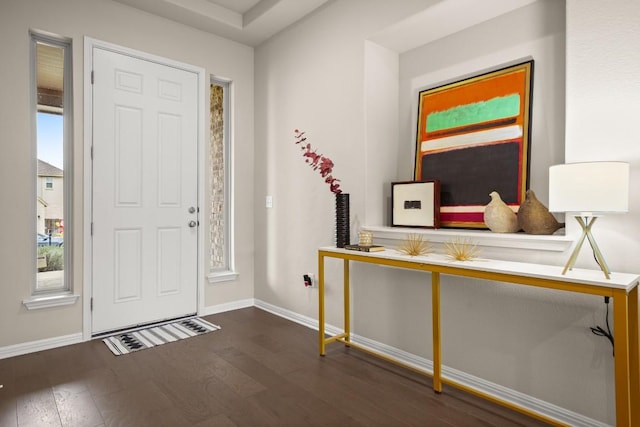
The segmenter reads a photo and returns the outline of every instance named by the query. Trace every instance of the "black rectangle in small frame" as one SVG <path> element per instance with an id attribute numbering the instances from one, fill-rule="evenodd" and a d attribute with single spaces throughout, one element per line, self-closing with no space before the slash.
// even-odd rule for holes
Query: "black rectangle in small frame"
<path id="1" fill-rule="evenodd" d="M 404 209 L 422 209 L 422 205 L 421 200 L 405 200 L 404 203 Z"/>

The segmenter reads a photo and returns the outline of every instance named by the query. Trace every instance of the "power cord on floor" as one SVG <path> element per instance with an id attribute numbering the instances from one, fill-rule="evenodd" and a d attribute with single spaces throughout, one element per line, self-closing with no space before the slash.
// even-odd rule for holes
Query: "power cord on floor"
<path id="1" fill-rule="evenodd" d="M 604 298 L 606 306 L 606 318 L 605 316 L 606 326 L 607 330 L 605 331 L 602 327 L 598 326 L 590 328 L 593 334 L 600 336 L 606 337 L 610 342 L 612 346 L 612 353 L 615 358 L 614 344 L 614 340 L 609 323 L 609 297 L 605 296 Z"/>

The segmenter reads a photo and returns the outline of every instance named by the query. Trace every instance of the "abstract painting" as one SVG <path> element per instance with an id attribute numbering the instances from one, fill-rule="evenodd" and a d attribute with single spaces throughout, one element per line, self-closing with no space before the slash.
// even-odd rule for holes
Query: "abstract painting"
<path id="1" fill-rule="evenodd" d="M 459 228 L 486 228 L 483 219 L 484 206 L 490 201 L 489 193 L 495 190 L 516 213 L 528 189 L 531 115 L 531 98 L 533 79 L 533 60 L 425 90 L 419 91 L 418 125 L 416 142 L 415 181 L 439 180 L 441 186 L 440 209 L 441 226 Z"/>

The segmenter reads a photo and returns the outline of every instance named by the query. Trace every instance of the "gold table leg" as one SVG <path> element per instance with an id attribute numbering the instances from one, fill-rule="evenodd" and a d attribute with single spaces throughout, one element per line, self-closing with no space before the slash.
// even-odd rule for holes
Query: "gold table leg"
<path id="1" fill-rule="evenodd" d="M 630 342 L 637 341 L 637 338 L 630 340 L 630 331 L 634 329 L 629 323 L 629 298 L 625 290 L 615 290 L 613 295 L 614 303 L 614 349 L 615 355 L 614 359 L 615 379 L 616 421 L 616 427 L 628 427 L 634 425 L 631 421 L 631 382 L 630 373 L 637 369 L 630 369 L 630 359 L 634 358 L 637 359 L 637 351 L 630 351 Z M 638 317 L 635 313 L 630 317 Z"/>
<path id="2" fill-rule="evenodd" d="M 348 259 L 344 259 L 343 266 L 343 286 L 344 298 L 344 328 L 345 340 L 350 341 L 350 288 L 350 272 L 349 267 L 350 267 Z"/>
<path id="3" fill-rule="evenodd" d="M 442 392 L 441 372 L 441 348 L 440 325 L 440 273 L 432 272 L 432 318 L 433 362 L 433 388 L 435 392 L 440 393 Z"/>
<path id="4" fill-rule="evenodd" d="M 629 353 L 631 392 L 630 396 L 631 416 L 631 425 L 635 426 L 640 424 L 640 354 L 639 339 L 638 298 L 638 288 L 636 285 L 629 295 Z"/>
<path id="5" fill-rule="evenodd" d="M 325 320 L 324 281 L 324 256 L 319 253 L 318 258 L 318 288 L 319 294 L 318 298 L 319 302 L 319 316 L 318 320 L 319 346 L 319 352 L 321 356 L 325 356 Z"/>

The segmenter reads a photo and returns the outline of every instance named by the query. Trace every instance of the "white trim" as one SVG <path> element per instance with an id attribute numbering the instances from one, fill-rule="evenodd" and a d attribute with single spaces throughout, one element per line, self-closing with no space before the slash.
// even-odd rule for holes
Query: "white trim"
<path id="1" fill-rule="evenodd" d="M 239 273 L 232 271 L 224 271 L 219 273 L 210 273 L 207 277 L 207 279 L 210 284 L 237 280 L 239 276 Z"/>
<path id="2" fill-rule="evenodd" d="M 284 318 L 312 329 L 318 330 L 318 320 L 271 304 L 256 298 L 254 306 L 263 310 Z M 341 332 L 339 328 L 327 324 L 324 329 L 330 334 L 336 334 Z"/>
<path id="3" fill-rule="evenodd" d="M 255 306 L 254 299 L 250 298 L 250 299 L 239 300 L 207 307 L 203 308 L 203 310 L 199 312 L 199 316 L 205 316 L 236 310 Z"/>
<path id="4" fill-rule="evenodd" d="M 163 0 L 166 2 L 195 14 L 198 16 L 203 16 L 207 18 L 232 27 L 236 29 L 241 30 L 245 28 L 243 14 L 214 3 L 190 0 Z"/>
<path id="5" fill-rule="evenodd" d="M 442 377 L 517 405 L 544 416 L 575 427 L 609 427 L 606 424 L 550 403 L 500 385 L 446 366 L 442 366 Z M 433 362 L 429 360 L 373 340 L 352 333 L 350 338 L 353 342 L 398 361 L 430 374 L 433 372 Z M 255 306 L 260 309 L 315 330 L 318 330 L 318 320 L 314 319 L 268 303 L 256 298 Z M 342 328 L 330 325 L 325 325 L 326 334 L 335 335 L 343 332 Z"/>
<path id="6" fill-rule="evenodd" d="M 23 305 L 25 305 L 28 310 L 32 310 L 39 309 L 56 307 L 75 304 L 77 300 L 80 296 L 75 294 L 56 294 L 58 295 L 39 296 L 35 296 L 28 299 L 23 300 Z"/>
<path id="7" fill-rule="evenodd" d="M 84 340 L 90 340 L 92 333 L 92 320 L 90 306 L 92 294 L 92 264 L 91 237 L 93 177 L 91 156 L 93 125 L 92 107 L 93 103 L 91 77 L 91 72 L 93 68 L 93 48 L 99 48 L 191 72 L 198 75 L 198 125 L 197 134 L 198 142 L 197 187 L 198 207 L 200 208 L 199 219 L 203 210 L 201 205 L 205 202 L 205 152 L 204 148 L 205 140 L 205 84 L 208 80 L 204 68 L 106 42 L 85 36 L 84 41 L 84 68 L 83 72 L 84 82 L 84 209 L 83 216 L 84 220 L 83 241 L 84 245 L 83 306 L 83 334 Z M 204 282 L 201 278 L 205 277 L 204 244 L 205 232 L 204 222 L 200 220 L 201 224 L 198 228 L 197 281 L 197 304 L 198 312 L 204 311 Z"/>
<path id="8" fill-rule="evenodd" d="M 37 121 L 36 116 L 38 111 L 37 90 L 37 44 L 40 43 L 52 45 L 63 50 L 63 81 L 62 108 L 57 109 L 62 111 L 63 129 L 63 168 L 64 172 L 62 188 L 63 192 L 63 215 L 65 223 L 65 244 L 63 250 L 65 271 L 73 271 L 73 237 L 75 233 L 74 228 L 73 200 L 74 178 L 74 114 L 73 69 L 73 39 L 38 30 L 30 30 L 30 64 L 31 110 L 34 114 L 31 125 L 32 129 L 32 149 L 34 169 L 33 194 L 37 194 L 38 147 L 37 140 Z M 72 274 L 64 275 L 62 286 L 55 289 L 59 294 L 74 292 L 74 287 Z M 34 275 L 32 280 L 31 295 L 35 300 L 46 291 L 38 288 L 37 269 L 33 269 Z M 33 203 L 31 212 L 37 217 L 37 206 Z M 53 184 L 49 189 L 46 182 L 50 177 L 45 178 L 45 190 L 53 190 Z"/>
<path id="9" fill-rule="evenodd" d="M 1 347 L 0 348 L 0 359 L 4 359 L 45 350 L 47 350 L 83 342 L 83 337 L 81 333 L 77 333 L 68 335 L 23 343 Z"/>
<path id="10" fill-rule="evenodd" d="M 443 377 L 473 388 L 508 402 L 514 404 L 563 423 L 575 427 L 610 427 L 609 425 L 542 400 L 474 376 L 455 369 L 443 366 Z"/>
<path id="11" fill-rule="evenodd" d="M 84 40 L 83 89 L 84 96 L 83 103 L 83 123 L 84 133 L 83 138 L 84 142 L 83 175 L 84 188 L 83 201 L 83 228 L 82 232 L 83 246 L 83 296 L 82 307 L 83 329 L 83 338 L 86 342 L 91 339 L 91 330 L 92 320 L 91 316 L 92 276 L 92 252 L 91 237 L 92 215 L 92 194 L 93 182 L 91 153 L 92 149 L 93 120 L 92 109 L 92 86 L 91 81 L 93 40 L 85 36 Z"/>
<path id="12" fill-rule="evenodd" d="M 394 241 L 399 241 L 405 239 L 407 234 L 422 234 L 432 243 L 443 243 L 455 237 L 468 238 L 472 240 L 479 246 L 506 248 L 528 249 L 541 251 L 562 252 L 569 249 L 574 242 L 574 238 L 562 234 L 546 235 L 535 235 L 523 233 L 496 233 L 486 230 L 444 229 L 430 229 L 397 227 L 373 226 L 363 225 L 362 230 L 372 231 L 374 235 L 374 242 L 378 243 L 379 239 Z"/>
<path id="13" fill-rule="evenodd" d="M 206 229 L 204 220 L 206 209 L 204 209 L 207 198 L 205 197 L 206 179 L 206 166 L 207 152 L 206 147 L 209 139 L 204 137 L 209 133 L 208 126 L 205 134 L 205 105 L 209 105 L 205 101 L 205 96 L 208 97 L 207 84 L 208 80 L 204 68 L 186 65 L 190 71 L 196 72 L 198 77 L 198 127 L 197 131 L 198 145 L 198 155 L 197 166 L 198 170 L 197 183 L 198 188 L 197 195 L 198 227 L 197 282 L 197 310 L 199 311 L 204 308 L 205 302 L 204 282 L 201 278 L 205 277 L 206 266 L 209 264 L 205 261 L 205 243 Z"/>

